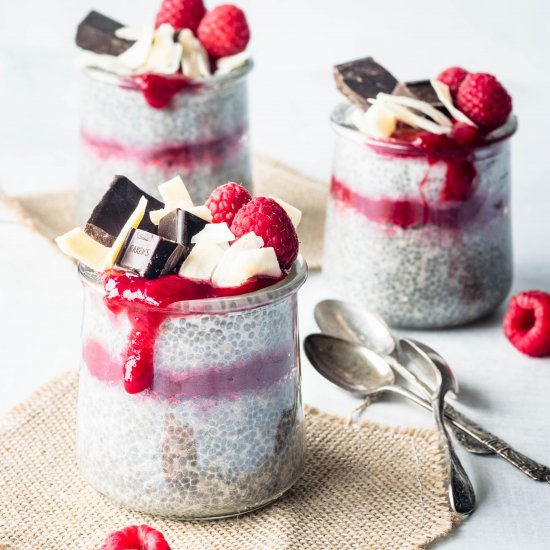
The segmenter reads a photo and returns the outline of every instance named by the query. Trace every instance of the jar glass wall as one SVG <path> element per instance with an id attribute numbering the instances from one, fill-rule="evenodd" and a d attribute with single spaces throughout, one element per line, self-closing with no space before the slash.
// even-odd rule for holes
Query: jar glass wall
<path id="1" fill-rule="evenodd" d="M 106 304 L 102 287 L 92 274 L 81 269 L 85 300 L 82 336 L 83 356 L 79 387 L 77 450 L 81 472 L 93 487 L 117 503 L 134 510 L 166 516 L 190 519 L 220 517 L 242 513 L 262 506 L 278 497 L 291 487 L 302 471 L 304 456 L 304 435 L 297 312 L 297 289 L 305 282 L 307 267 L 300 258 L 286 278 L 279 283 L 248 295 L 181 302 L 163 310 L 154 309 L 154 315 L 164 315 L 154 343 L 154 374 L 151 386 L 141 393 L 129 394 L 124 389 L 122 359 L 131 331 L 129 316 L 136 312 L 131 308 L 113 312 Z"/>
<path id="2" fill-rule="evenodd" d="M 332 179 L 327 216 L 323 271 L 336 295 L 344 299 L 356 301 L 380 314 L 392 325 L 419 328 L 445 327 L 473 321 L 494 310 L 506 297 L 512 282 L 512 262 L 510 196 L 510 138 L 518 126 L 514 118 L 475 147 L 464 146 L 453 149 L 424 148 L 413 141 L 407 143 L 369 139 L 346 123 L 349 106 L 341 105 L 333 112 L 332 121 L 336 136 Z"/>
<path id="3" fill-rule="evenodd" d="M 157 185 L 180 174 L 197 204 L 205 201 L 214 187 L 232 181 L 251 186 L 248 119 L 247 76 L 252 66 L 250 62 L 227 75 L 215 76 L 202 83 L 191 85 L 176 94 L 168 107 L 157 109 L 149 105 L 134 81 L 93 69 L 85 69 L 82 82 L 79 171 L 77 185 L 77 209 L 80 221 L 84 222 L 103 194 L 115 174 L 124 174 L 146 192 L 160 199 Z"/>

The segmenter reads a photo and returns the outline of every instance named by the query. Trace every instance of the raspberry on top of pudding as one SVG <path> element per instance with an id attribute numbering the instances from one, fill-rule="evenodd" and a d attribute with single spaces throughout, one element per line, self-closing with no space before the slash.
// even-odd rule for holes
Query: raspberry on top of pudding
<path id="1" fill-rule="evenodd" d="M 132 328 L 124 359 L 124 386 L 129 393 L 137 393 L 149 388 L 153 379 L 153 358 L 156 333 L 166 316 L 164 308 L 181 301 L 241 295 L 268 287 L 284 279 L 298 255 L 298 240 L 295 227 L 300 222 L 301 212 L 280 199 L 261 197 L 252 198 L 246 189 L 232 181 L 215 189 L 204 205 L 194 205 L 182 179 L 176 177 L 160 185 L 159 190 L 164 202 L 159 201 L 143 192 L 125 176 L 115 176 L 108 189 L 93 211 L 84 229 L 78 227 L 57 238 L 56 242 L 63 251 L 102 275 L 106 306 L 116 313 L 127 309 Z"/>
<path id="2" fill-rule="evenodd" d="M 141 91 L 150 106 L 160 109 L 167 107 L 176 93 L 185 88 L 200 85 L 212 77 L 225 75 L 250 63 L 250 56 L 246 49 L 251 35 L 245 13 L 235 5 L 224 4 L 207 11 L 202 0 L 163 0 L 156 17 L 155 24 L 141 27 L 127 27 L 95 11 L 91 11 L 77 28 L 76 44 L 85 50 L 78 59 L 78 64 L 83 67 L 96 68 L 132 80 Z"/>

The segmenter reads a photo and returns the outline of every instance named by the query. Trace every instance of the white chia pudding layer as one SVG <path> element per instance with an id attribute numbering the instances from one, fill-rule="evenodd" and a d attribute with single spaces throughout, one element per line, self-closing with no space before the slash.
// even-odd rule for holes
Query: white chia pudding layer
<path id="1" fill-rule="evenodd" d="M 214 517 L 232 515 L 262 506 L 278 497 L 296 481 L 303 467 L 304 441 L 295 294 L 269 304 L 240 311 L 167 317 L 158 330 L 154 351 L 154 377 L 152 387 L 138 394 L 128 394 L 123 387 L 121 357 L 127 344 L 130 327 L 126 312 L 111 314 L 95 289 L 85 287 L 85 310 L 83 330 L 83 347 L 93 342 L 102 347 L 114 369 L 114 376 L 98 376 L 98 366 L 91 364 L 85 350 L 80 379 L 77 449 L 81 472 L 94 488 L 125 507 L 149 513 L 184 518 Z"/>
<path id="2" fill-rule="evenodd" d="M 188 88 L 178 92 L 168 107 L 157 109 L 149 106 L 139 89 L 134 86 L 123 85 L 124 80 L 88 69 L 83 79 L 81 109 L 81 144 L 77 196 L 79 218 L 83 220 L 97 203 L 115 174 L 124 174 L 147 192 L 158 197 L 157 185 L 179 173 L 184 180 L 191 194 L 199 202 L 204 201 L 215 186 L 231 181 L 236 181 L 249 187 L 251 183 L 248 127 L 247 68 L 202 86 Z"/>
<path id="3" fill-rule="evenodd" d="M 430 165 L 426 157 L 383 154 L 358 141 L 339 134 L 334 159 L 332 194 L 328 204 L 323 270 L 325 276 L 337 296 L 343 299 L 357 301 L 380 314 L 392 325 L 419 328 L 436 328 L 461 324 L 475 320 L 493 311 L 505 298 L 511 287 L 512 265 L 510 204 L 510 157 L 508 140 L 485 146 L 474 151 L 471 160 L 477 172 L 477 182 L 472 196 L 465 201 L 442 201 L 439 197 L 445 183 L 447 165 L 443 161 Z M 384 223 L 364 211 L 360 204 L 364 197 L 365 201 L 400 200 L 427 205 L 427 209 L 452 221 L 445 223 L 426 222 L 403 227 L 389 221 Z M 334 187 L 341 186 L 353 198 L 344 201 Z"/>

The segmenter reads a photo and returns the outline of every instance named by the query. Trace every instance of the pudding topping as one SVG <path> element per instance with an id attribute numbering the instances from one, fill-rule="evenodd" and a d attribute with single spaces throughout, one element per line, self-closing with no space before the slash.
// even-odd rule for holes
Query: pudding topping
<path id="1" fill-rule="evenodd" d="M 169 313 L 164 310 L 176 302 L 240 295 L 256 291 L 272 285 L 284 278 L 298 254 L 298 241 L 294 224 L 299 222 L 301 212 L 282 201 L 265 197 L 252 198 L 244 187 L 232 182 L 216 188 L 205 205 L 195 206 L 181 178 L 177 177 L 159 186 L 162 202 L 147 195 L 124 176 L 115 176 L 109 188 L 92 213 L 84 230 L 76 228 L 55 239 L 62 251 L 102 274 L 106 306 L 116 313 L 126 310 L 132 328 L 123 361 L 124 386 L 129 393 L 138 393 L 150 387 L 153 379 L 153 361 L 156 332 Z M 234 200 L 221 200 L 239 195 L 238 209 Z M 213 216 L 229 221 L 213 223 Z"/>
<path id="2" fill-rule="evenodd" d="M 127 27 L 95 11 L 90 12 L 77 28 L 76 44 L 84 50 L 78 60 L 79 66 L 96 68 L 132 80 L 141 91 L 150 106 L 161 109 L 169 105 L 176 94 L 183 89 L 197 87 L 212 76 L 226 74 L 248 63 L 250 55 L 245 51 L 251 35 L 244 12 L 235 6 L 226 3 L 207 12 L 201 0 L 164 0 L 156 18 L 155 25 L 141 28 Z"/>
<path id="3" fill-rule="evenodd" d="M 370 57 L 335 66 L 334 71 L 337 88 L 355 105 L 350 112 L 348 123 L 370 138 L 366 145 L 380 154 L 392 156 L 425 156 L 430 168 L 419 185 L 420 204 L 417 199 L 395 201 L 380 199 L 363 201 L 365 207 L 375 219 L 385 219 L 389 223 L 407 227 L 425 223 L 454 224 L 454 215 L 446 208 L 442 219 L 423 198 L 424 188 L 429 179 L 432 166 L 445 164 L 445 178 L 437 200 L 441 203 L 463 203 L 470 200 L 475 192 L 478 176 L 473 159 L 474 150 L 490 140 L 490 133 L 506 123 L 512 111 L 512 100 L 507 92 L 494 76 L 483 73 L 471 73 L 459 67 L 452 67 L 442 72 L 436 79 L 411 82 L 401 82 Z M 336 181 L 333 185 L 333 193 L 344 196 L 345 183 Z M 388 143 L 404 147 L 387 148 Z M 390 215 L 394 202 L 395 213 Z M 355 197 L 354 204 L 361 202 Z"/>

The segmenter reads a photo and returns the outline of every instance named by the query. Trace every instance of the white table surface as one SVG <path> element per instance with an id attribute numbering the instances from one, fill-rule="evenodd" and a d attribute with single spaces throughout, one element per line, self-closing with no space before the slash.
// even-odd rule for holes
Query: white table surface
<path id="1" fill-rule="evenodd" d="M 354 0 L 240 1 L 252 23 L 257 64 L 251 83 L 252 135 L 255 149 L 288 163 L 310 175 L 327 180 L 329 176 L 332 138 L 327 121 L 328 113 L 338 98 L 331 81 L 330 65 L 370 52 L 405 79 L 421 78 L 457 62 L 476 70 L 494 71 L 511 90 L 521 126 L 513 144 L 515 282 L 513 291 L 535 288 L 550 291 L 550 185 L 548 179 L 547 129 L 550 119 L 548 4 L 540 0 L 505 5 L 499 0 L 446 3 L 430 0 L 421 4 L 402 1 L 373 4 Z M 77 93 L 70 46 L 76 23 L 92 5 L 84 0 L 59 0 L 52 4 L 31 0 L 0 5 L 0 185 L 13 194 L 65 188 L 74 179 L 77 126 Z M 35 235 L 16 224 L 10 214 L 0 208 L 0 362 L 1 368 L 0 415 L 56 374 L 78 365 L 81 293 L 72 265 Z M 501 329 L 502 309 L 492 318 L 460 329 L 414 333 L 446 356 L 460 381 L 462 409 L 531 457 L 550 465 L 550 359 L 535 360 L 522 356 L 505 340 Z M 533 482 L 500 459 L 461 455 L 478 493 L 478 511 L 449 537 L 435 546 L 444 549 L 550 549 L 550 485 Z M 321 378 L 304 359 L 303 395 L 306 402 L 332 413 L 348 415 L 357 402 Z M 373 404 L 364 418 L 389 424 L 431 427 L 431 416 L 409 404 L 390 400 Z M 318 300 L 331 296 L 319 273 L 312 274 L 300 294 L 300 319 L 302 336 L 315 331 L 311 310 Z M 150 0 L 116 3 L 98 0 L 92 6 L 129 23 L 139 24 L 154 12 L 157 3 Z"/>

